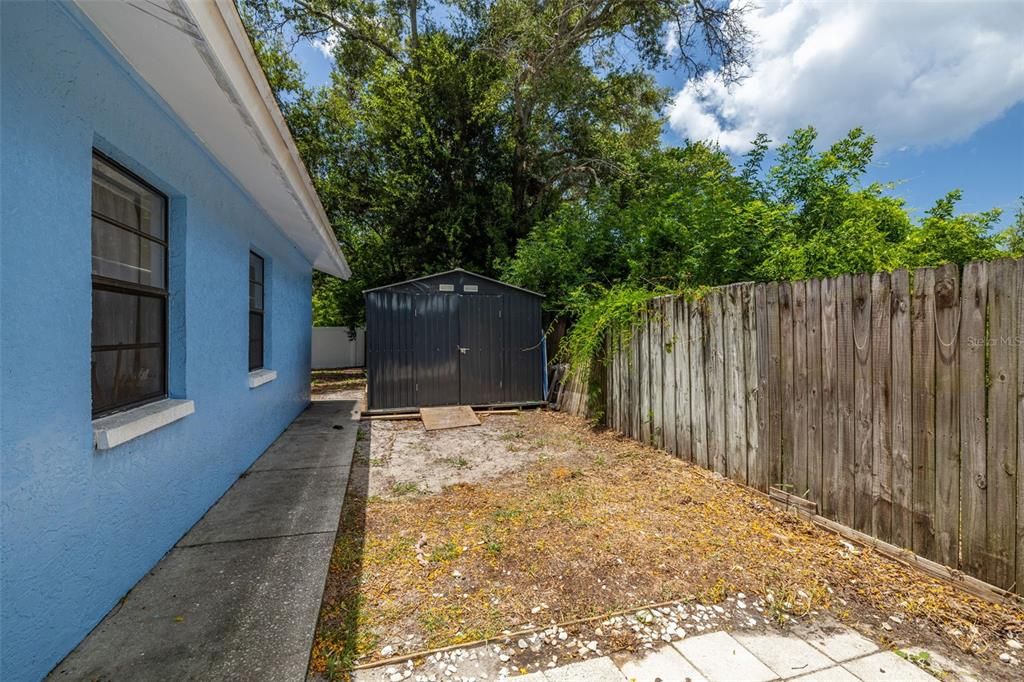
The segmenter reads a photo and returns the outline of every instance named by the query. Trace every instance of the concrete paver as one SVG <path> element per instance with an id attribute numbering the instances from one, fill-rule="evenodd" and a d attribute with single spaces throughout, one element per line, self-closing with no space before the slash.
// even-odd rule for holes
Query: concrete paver
<path id="1" fill-rule="evenodd" d="M 632 682 L 708 682 L 706 678 L 675 649 L 669 644 L 639 657 L 627 655 L 618 660 L 619 656 L 612 656 L 622 673 Z"/>
<path id="2" fill-rule="evenodd" d="M 801 639 L 772 633 L 741 632 L 733 633 L 733 637 L 784 680 L 833 666 L 833 661 Z"/>
<path id="3" fill-rule="evenodd" d="M 589 682 L 625 682 L 626 678 L 612 662 L 608 657 L 601 657 L 559 667 L 544 671 L 544 675 L 548 682 L 579 682 L 585 680 Z"/>
<path id="4" fill-rule="evenodd" d="M 851 629 L 834 622 L 828 622 L 824 624 L 801 625 L 794 628 L 794 632 L 820 651 L 836 662 L 841 662 L 869 654 L 878 650 L 877 645 Z"/>
<path id="5" fill-rule="evenodd" d="M 201 680 L 304 681 L 358 429 L 358 402 L 340 401 L 310 407 L 279 438 L 185 536 L 136 586 L 50 675 L 49 679 L 130 680 Z M 319 443 L 312 456 L 307 448 L 310 442 Z"/>
<path id="6" fill-rule="evenodd" d="M 895 680 L 902 682 L 935 682 L 933 677 L 913 664 L 891 652 L 885 651 L 844 663 L 843 667 L 864 682 L 891 682 Z"/>
<path id="7" fill-rule="evenodd" d="M 711 682 L 767 682 L 776 678 L 775 673 L 726 632 L 716 632 L 687 639 L 673 643 L 677 650 L 689 661 Z"/>
<path id="8" fill-rule="evenodd" d="M 839 666 L 834 666 L 801 677 L 795 678 L 795 682 L 861 682 L 853 674 Z"/>

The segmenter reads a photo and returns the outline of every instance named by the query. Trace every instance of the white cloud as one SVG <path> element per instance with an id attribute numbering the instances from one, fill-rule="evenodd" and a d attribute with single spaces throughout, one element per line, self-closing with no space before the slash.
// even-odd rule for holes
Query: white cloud
<path id="1" fill-rule="evenodd" d="M 777 144 L 798 126 L 815 125 L 824 141 L 834 140 L 859 125 L 878 138 L 880 150 L 947 143 L 962 140 L 1024 98 L 1024 4 L 1018 1 L 966 0 L 821 0 L 814 2 L 768 0 L 748 18 L 756 37 L 750 76 L 728 89 L 710 75 L 698 82 L 690 81 L 676 95 L 668 111 L 671 128 L 687 138 L 717 140 L 727 151 L 744 152 L 757 132 L 766 132 Z"/>
<path id="2" fill-rule="evenodd" d="M 321 38 L 317 38 L 312 41 L 313 46 L 325 56 L 329 60 L 334 60 L 334 51 L 339 42 L 339 35 L 334 31 L 329 31 Z"/>

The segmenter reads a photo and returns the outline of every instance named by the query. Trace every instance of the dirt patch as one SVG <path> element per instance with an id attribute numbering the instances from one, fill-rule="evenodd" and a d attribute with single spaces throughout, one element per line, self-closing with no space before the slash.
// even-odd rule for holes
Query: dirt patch
<path id="1" fill-rule="evenodd" d="M 356 390 L 365 390 L 366 384 L 366 374 L 364 368 L 350 368 L 348 369 L 336 369 L 312 370 L 311 377 L 311 399 L 318 400 L 339 399 L 339 394 Z"/>
<path id="2" fill-rule="evenodd" d="M 419 493 L 439 493 L 447 486 L 488 480 L 523 467 L 539 458 L 553 456 L 548 444 L 527 437 L 523 424 L 524 415 L 480 414 L 481 425 L 427 432 L 420 421 L 372 421 L 361 437 L 369 443 L 369 478 L 368 489 L 370 497 L 393 498 Z"/>
<path id="3" fill-rule="evenodd" d="M 409 652 L 472 641 L 530 627 L 571 621 L 673 600 L 707 606 L 730 604 L 741 593 L 764 608 L 756 618 L 786 624 L 828 611 L 885 644 L 924 644 L 957 656 L 965 655 L 986 671 L 985 678 L 1013 679 L 1020 667 L 998 662 L 1007 638 L 1022 639 L 1024 608 L 980 600 L 777 509 L 760 495 L 658 451 L 607 433 L 592 433 L 581 420 L 547 411 L 493 419 L 475 435 L 463 429 L 437 435 L 453 439 L 442 447 L 410 422 L 363 423 L 313 650 L 311 671 L 335 676 L 351 666 Z M 439 459 L 461 457 L 468 463 L 440 468 Z M 513 464 L 485 475 L 488 461 Z M 455 441 L 465 438 L 474 445 L 462 450 Z M 389 453 L 390 461 L 374 462 L 377 453 Z"/>

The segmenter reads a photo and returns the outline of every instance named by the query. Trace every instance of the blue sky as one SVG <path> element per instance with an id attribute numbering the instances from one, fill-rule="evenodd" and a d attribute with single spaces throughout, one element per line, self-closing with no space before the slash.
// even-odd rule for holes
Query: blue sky
<path id="1" fill-rule="evenodd" d="M 680 144 L 685 138 L 714 140 L 735 157 L 743 153 L 756 132 L 765 131 L 778 142 L 798 126 L 815 125 L 824 146 L 858 124 L 879 139 L 876 154 L 866 180 L 900 182 L 894 192 L 905 199 L 914 216 L 920 216 L 935 200 L 954 188 L 963 189 L 962 211 L 979 211 L 997 207 L 1004 209 L 1003 224 L 1008 223 L 1024 190 L 1024 0 L 762 0 L 748 20 L 757 37 L 749 77 L 736 87 L 724 88 L 711 73 L 705 81 L 688 81 L 683 74 L 670 71 L 657 73 L 658 83 L 675 93 L 666 112 L 665 144 Z M 304 42 L 294 52 L 311 84 L 321 85 L 329 80 L 330 62 L 323 52 Z M 666 36 L 666 50 L 675 49 L 671 35 Z"/>

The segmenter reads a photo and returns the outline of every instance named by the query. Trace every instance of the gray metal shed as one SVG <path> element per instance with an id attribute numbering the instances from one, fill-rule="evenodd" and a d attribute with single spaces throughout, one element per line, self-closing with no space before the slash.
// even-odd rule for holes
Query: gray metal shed
<path id="1" fill-rule="evenodd" d="M 541 314 L 542 295 L 461 269 L 457 269 L 364 291 L 367 326 L 368 411 L 373 412 L 401 412 L 428 406 L 455 405 L 488 406 L 541 404 L 544 400 L 546 353 Z"/>

